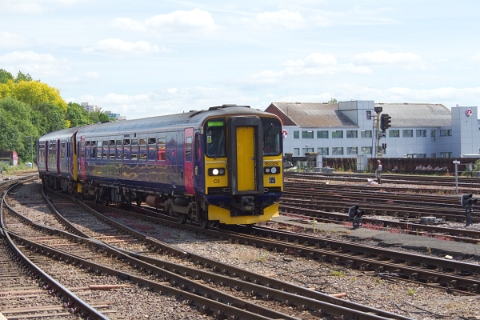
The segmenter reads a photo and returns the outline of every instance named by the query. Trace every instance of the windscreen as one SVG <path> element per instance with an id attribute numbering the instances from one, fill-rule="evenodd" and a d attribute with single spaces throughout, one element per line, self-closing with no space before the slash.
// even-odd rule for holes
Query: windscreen
<path id="1" fill-rule="evenodd" d="M 282 139 L 282 129 L 280 121 L 278 119 L 270 118 L 262 118 L 263 132 L 263 143 L 264 141 L 263 154 L 266 155 L 277 155 L 281 154 L 282 150 L 281 137 Z"/>

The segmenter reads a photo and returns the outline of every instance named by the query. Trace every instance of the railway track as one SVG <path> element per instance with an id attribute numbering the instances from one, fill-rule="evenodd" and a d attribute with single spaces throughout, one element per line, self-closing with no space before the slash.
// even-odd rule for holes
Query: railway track
<path id="1" fill-rule="evenodd" d="M 77 313 L 83 316 L 89 315 L 93 319 L 106 319 L 88 304 L 76 296 L 65 286 L 59 283 L 25 255 L 12 239 L 10 232 L 5 227 L 3 214 L 5 195 L 6 191 L 20 183 L 32 181 L 35 176 L 28 176 L 15 180 L 7 180 L 0 184 L 0 189 L 2 193 L 2 199 L 0 205 L 0 266 L 2 270 L 0 274 L 0 312 L 9 319 L 42 318 L 48 317 L 58 319 L 78 319 Z"/>
<path id="2" fill-rule="evenodd" d="M 121 217 L 123 227 L 119 227 L 118 216 L 106 226 L 105 218 L 93 223 L 82 214 L 77 214 L 77 220 L 90 231 L 81 230 L 90 235 L 110 237 L 112 225 L 126 233 L 125 236 L 132 233 L 141 240 L 134 244 L 130 241 L 118 241 L 118 234 L 115 235 L 117 243 L 101 243 L 97 239 L 75 236 L 67 232 L 45 228 L 43 232 L 56 234 L 54 239 L 48 239 L 52 242 L 65 241 L 64 237 L 74 237 L 68 242 L 81 243 L 88 242 L 88 246 L 106 255 L 125 262 L 129 266 L 117 267 L 107 270 L 101 263 L 102 258 L 90 257 L 77 263 L 96 273 L 106 273 L 119 272 L 141 283 L 147 283 L 150 288 L 188 298 L 190 304 L 198 305 L 199 310 L 209 310 L 222 315 L 241 315 L 240 318 L 252 318 L 252 313 L 259 317 L 292 318 L 293 316 L 275 310 L 271 304 L 280 304 L 275 308 L 281 310 L 293 306 L 314 314 L 345 315 L 361 319 L 403 318 L 392 314 L 335 298 L 306 289 L 281 283 L 281 288 L 273 288 L 271 279 L 266 279 L 249 272 L 223 264 L 173 248 L 133 230 L 125 224 L 138 225 L 138 219 L 130 217 Z M 74 262 L 83 254 L 81 249 L 70 255 L 29 241 L 24 238 L 17 238 L 31 249 L 57 258 Z M 194 260 L 197 265 L 202 265 L 215 272 L 204 271 L 199 268 L 188 268 L 179 264 L 166 262 L 155 256 L 155 251 L 168 252 L 188 260 Z M 219 289 L 224 286 L 242 294 L 238 297 L 222 293 Z M 217 287 L 213 289 L 197 283 L 199 279 Z M 66 201 L 57 199 L 52 202 L 61 206 Z M 153 279 L 163 279 L 161 287 Z M 33 224 L 36 231 L 43 228 L 38 224 Z M 60 243 L 63 248 L 72 246 L 72 244 Z M 199 297 L 208 297 L 206 301 L 199 302 Z M 263 300 L 266 306 L 262 307 L 258 299 Z M 149 252 L 147 257 L 137 252 Z M 149 283 L 146 274 L 153 278 Z M 129 248 L 121 248 L 128 243 Z M 166 258 L 164 253 L 161 257 Z"/>
<path id="3" fill-rule="evenodd" d="M 254 227 L 252 231 L 254 235 L 244 234 L 250 232 L 249 228 L 240 228 L 241 233 L 209 230 L 204 231 L 192 226 L 184 226 L 193 231 L 211 234 L 215 231 L 217 237 L 225 238 L 232 242 L 247 244 L 278 252 L 286 252 L 293 255 L 306 256 L 313 259 L 332 262 L 336 264 L 384 275 L 389 274 L 391 278 L 405 279 L 436 287 L 442 287 L 450 291 L 456 291 L 468 294 L 480 294 L 480 265 L 458 262 L 450 260 L 394 251 L 374 246 L 367 246 L 350 242 L 330 240 L 316 237 L 285 232 L 268 228 Z M 162 218 L 143 215 L 138 216 L 148 222 L 160 224 L 167 223 Z"/>

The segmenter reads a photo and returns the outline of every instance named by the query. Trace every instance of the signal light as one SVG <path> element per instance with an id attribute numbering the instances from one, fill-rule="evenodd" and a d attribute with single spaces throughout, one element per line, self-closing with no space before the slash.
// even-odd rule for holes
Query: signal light
<path id="1" fill-rule="evenodd" d="M 382 131 L 386 131 L 390 126 L 391 128 L 391 116 L 390 116 L 387 114 L 382 114 L 381 116 L 380 127 Z"/>
<path id="2" fill-rule="evenodd" d="M 472 194 L 463 194 L 461 198 L 461 203 L 463 207 L 470 206 L 474 204 L 479 200 L 475 198 L 474 199 Z"/>

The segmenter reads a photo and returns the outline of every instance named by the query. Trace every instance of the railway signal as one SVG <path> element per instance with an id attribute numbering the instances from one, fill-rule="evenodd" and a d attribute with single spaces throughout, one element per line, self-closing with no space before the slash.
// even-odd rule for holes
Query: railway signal
<path id="1" fill-rule="evenodd" d="M 363 211 L 359 210 L 359 206 L 357 205 L 353 206 L 352 205 L 349 209 L 348 215 L 350 220 L 353 220 L 353 228 L 357 228 L 361 226 L 362 225 L 362 221 L 361 219 L 364 213 Z"/>
<path id="2" fill-rule="evenodd" d="M 472 194 L 465 194 L 461 196 L 461 201 L 462 207 L 464 207 L 466 211 L 466 226 L 470 225 L 472 223 L 472 219 L 471 214 L 473 211 L 473 206 L 477 201 L 478 199 L 475 198 L 474 199 Z"/>
<path id="3" fill-rule="evenodd" d="M 391 116 L 390 116 L 387 114 L 382 114 L 381 116 L 380 127 L 382 131 L 386 131 L 390 126 L 391 128 Z"/>

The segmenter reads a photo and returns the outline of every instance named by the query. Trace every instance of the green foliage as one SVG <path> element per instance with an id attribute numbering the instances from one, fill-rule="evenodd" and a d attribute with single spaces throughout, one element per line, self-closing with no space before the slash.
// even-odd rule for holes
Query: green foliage
<path id="1" fill-rule="evenodd" d="M 85 110 L 82 106 L 77 103 L 69 102 L 67 106 L 67 111 L 65 117 L 66 120 L 70 122 L 69 126 L 67 127 L 74 127 L 86 125 L 95 123 L 91 117 L 88 111 Z"/>
<path id="2" fill-rule="evenodd" d="M 27 73 L 28 74 L 23 74 L 20 70 L 17 75 L 17 78 L 15 79 L 15 83 L 17 83 L 21 81 L 33 81 L 32 77 Z"/>
<path id="3" fill-rule="evenodd" d="M 102 122 L 110 121 L 107 115 L 100 111 L 89 113 L 76 103 L 66 103 L 60 95 L 59 90 L 33 79 L 29 74 L 25 74 L 19 71 L 16 78 L 10 73 L 0 68 L 0 151 L 17 151 L 21 163 L 31 161 L 32 157 L 36 159 L 36 142 L 40 136 L 50 132 L 67 128 Z"/>
<path id="4" fill-rule="evenodd" d="M 5 84 L 10 80 L 13 81 L 14 79 L 13 75 L 5 70 L 4 69 L 0 69 L 0 83 Z"/>
<path id="5" fill-rule="evenodd" d="M 110 118 L 103 112 L 99 111 L 95 111 L 90 113 L 90 117 L 92 121 L 92 123 L 97 123 L 101 122 L 102 123 L 109 122 L 110 120 Z"/>

